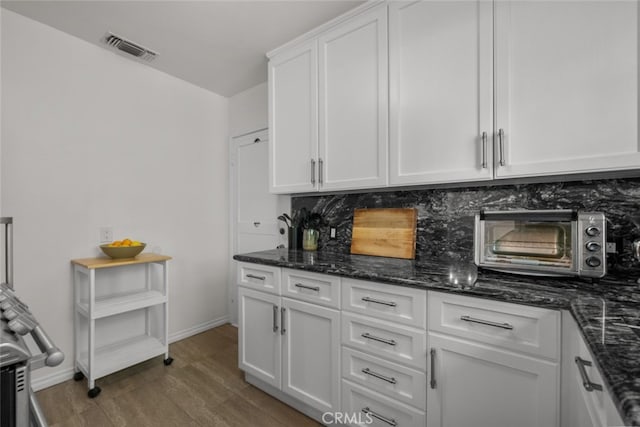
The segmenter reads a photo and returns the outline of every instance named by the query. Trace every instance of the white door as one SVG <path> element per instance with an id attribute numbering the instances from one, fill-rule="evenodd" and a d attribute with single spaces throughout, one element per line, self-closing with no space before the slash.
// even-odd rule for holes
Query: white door
<path id="1" fill-rule="evenodd" d="M 272 193 L 289 193 L 313 191 L 317 189 L 317 160 L 318 122 L 317 111 L 318 105 L 317 86 L 318 82 L 317 71 L 317 40 L 311 40 L 271 58 L 268 67 L 269 113 L 270 149 L 270 162 L 269 185 Z"/>
<path id="2" fill-rule="evenodd" d="M 281 351 L 282 347 L 280 331 L 280 297 L 240 287 L 238 295 L 239 299 L 239 335 L 238 348 L 240 369 L 277 388 L 281 386 Z"/>
<path id="3" fill-rule="evenodd" d="M 279 244 L 284 243 L 284 237 L 279 234 L 279 225 L 276 218 L 282 211 L 283 205 L 282 196 L 270 194 L 268 186 L 268 132 L 264 130 L 238 137 L 232 138 L 230 151 L 231 167 L 230 200 L 231 208 L 230 212 L 232 224 L 231 237 L 231 254 L 245 253 L 276 248 Z M 231 277 L 229 285 L 229 302 L 230 322 L 235 323 L 237 319 L 237 290 L 235 278 Z M 231 271 L 235 271 L 235 264 L 232 260 Z"/>
<path id="4" fill-rule="evenodd" d="M 321 411 L 338 411 L 340 407 L 340 311 L 286 298 L 282 298 L 282 305 L 284 309 L 282 325 L 285 328 L 283 332 L 283 358 L 282 391 Z"/>
<path id="5" fill-rule="evenodd" d="M 387 70 L 387 22 L 386 7 L 379 7 L 335 28 L 319 38 L 319 155 L 318 159 L 320 190 L 368 188 L 387 185 L 387 89 L 388 85 Z"/>
<path id="6" fill-rule="evenodd" d="M 640 149 L 638 137 L 638 68 L 639 62 L 638 1 L 501 1 L 496 3 L 496 133 L 497 177 L 513 177 L 614 170 L 640 167 Z"/>
<path id="7" fill-rule="evenodd" d="M 558 365 L 490 347 L 434 334 L 429 334 L 429 348 L 435 350 L 435 357 L 429 360 L 433 367 L 429 373 L 427 395 L 427 426 L 434 427 L 553 427 L 558 425 L 559 411 L 559 372 Z"/>
<path id="8" fill-rule="evenodd" d="M 389 6 L 390 107 L 390 183 L 395 185 L 425 183 L 433 183 L 491 179 L 493 175 L 492 162 L 492 75 L 493 40 L 492 3 L 484 0 L 391 2 Z"/>

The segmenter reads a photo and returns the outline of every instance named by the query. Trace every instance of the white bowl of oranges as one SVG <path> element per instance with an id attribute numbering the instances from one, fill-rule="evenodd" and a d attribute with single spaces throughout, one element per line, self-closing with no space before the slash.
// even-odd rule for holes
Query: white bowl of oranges
<path id="1" fill-rule="evenodd" d="M 147 244 L 126 238 L 122 240 L 117 240 L 107 244 L 99 245 L 104 254 L 114 259 L 118 259 L 133 258 L 143 251 Z"/>

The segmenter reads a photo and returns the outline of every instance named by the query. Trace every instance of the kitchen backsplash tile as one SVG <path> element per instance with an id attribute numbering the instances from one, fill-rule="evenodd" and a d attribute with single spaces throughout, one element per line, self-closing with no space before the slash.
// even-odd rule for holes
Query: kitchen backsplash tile
<path id="1" fill-rule="evenodd" d="M 292 199 L 292 211 L 306 208 L 322 214 L 328 224 L 338 228 L 337 239 L 329 240 L 329 227 L 322 227 L 318 249 L 349 253 L 350 248 L 353 214 L 355 208 L 417 207 L 418 211 L 416 259 L 440 259 L 473 260 L 473 239 L 474 215 L 481 209 L 573 209 L 603 211 L 607 217 L 609 236 L 620 236 L 623 243 L 618 262 L 612 270 L 640 270 L 640 263 L 632 259 L 631 242 L 640 236 L 640 178 L 628 178 L 552 183 L 480 186 L 475 187 L 426 189 L 296 197 Z"/>

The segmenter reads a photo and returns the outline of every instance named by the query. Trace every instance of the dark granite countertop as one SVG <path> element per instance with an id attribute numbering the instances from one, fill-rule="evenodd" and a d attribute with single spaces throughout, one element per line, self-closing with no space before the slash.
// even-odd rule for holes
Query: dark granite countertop
<path id="1" fill-rule="evenodd" d="M 608 389 L 626 425 L 640 426 L 640 329 L 628 328 L 625 324 L 640 326 L 640 287 L 633 277 L 607 277 L 597 283 L 577 278 L 557 278 L 524 276 L 481 270 L 477 272 L 477 280 L 473 285 L 454 283 L 450 278 L 452 274 L 459 277 L 467 273 L 476 274 L 474 266 L 439 260 L 422 260 L 418 261 L 337 253 L 325 251 L 310 252 L 282 249 L 278 249 L 233 256 L 234 260 L 310 271 L 327 274 L 472 296 L 546 308 L 569 310 L 575 318 L 584 338 L 597 362 Z"/>

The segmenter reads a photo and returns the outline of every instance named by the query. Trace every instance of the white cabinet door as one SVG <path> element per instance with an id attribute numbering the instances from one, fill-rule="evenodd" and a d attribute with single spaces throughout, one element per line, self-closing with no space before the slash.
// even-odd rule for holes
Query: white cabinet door
<path id="1" fill-rule="evenodd" d="M 268 68 L 269 108 L 269 167 L 269 181 L 270 191 L 274 193 L 287 193 L 313 191 L 317 189 L 316 164 L 318 135 L 317 118 L 318 99 L 317 94 L 317 40 L 311 40 L 271 58 Z"/>
<path id="2" fill-rule="evenodd" d="M 247 373 L 255 376 L 276 388 L 280 388 L 281 382 L 281 339 L 279 319 L 280 297 L 240 287 L 238 292 L 239 304 L 239 367 Z"/>
<path id="3" fill-rule="evenodd" d="M 640 149 L 638 137 L 638 66 L 639 62 L 638 1 L 496 1 L 496 147 L 496 177 L 516 177 L 640 168 Z"/>
<path id="4" fill-rule="evenodd" d="M 319 123 L 320 150 L 318 159 L 320 190 L 351 189 L 384 186 L 387 182 L 387 56 L 387 30 L 386 7 L 379 7 L 335 28 L 319 38 Z"/>
<path id="5" fill-rule="evenodd" d="M 430 349 L 435 350 L 435 357 L 430 356 L 431 369 L 429 373 L 427 395 L 427 424 L 431 427 L 550 427 L 559 425 L 559 369 L 557 364 L 539 360 L 486 346 L 429 333 Z"/>
<path id="6" fill-rule="evenodd" d="M 321 411 L 338 411 L 340 403 L 340 311 L 286 298 L 282 298 L 283 316 L 283 366 L 282 391 Z"/>
<path id="7" fill-rule="evenodd" d="M 391 2 L 389 6 L 390 102 L 390 183 L 396 185 L 422 183 L 434 183 L 491 179 L 492 174 L 492 48 L 492 3 L 487 1 L 486 0 Z"/>

